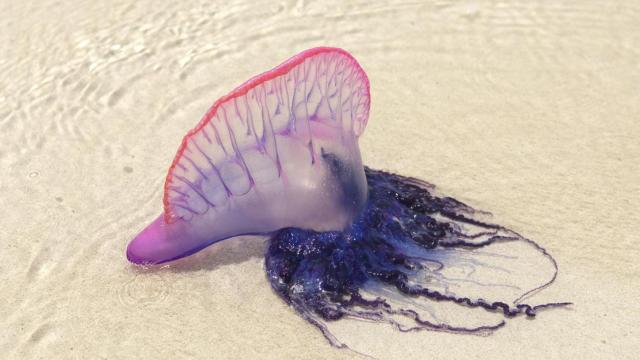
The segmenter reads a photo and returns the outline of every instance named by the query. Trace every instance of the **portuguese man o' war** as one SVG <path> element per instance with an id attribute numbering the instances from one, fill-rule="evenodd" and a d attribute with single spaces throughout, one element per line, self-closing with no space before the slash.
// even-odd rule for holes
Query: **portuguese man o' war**
<path id="1" fill-rule="evenodd" d="M 264 234 L 270 238 L 265 257 L 266 275 L 276 293 L 310 323 L 317 326 L 333 346 L 346 347 L 331 331 L 329 325 L 343 318 L 390 324 L 401 331 L 437 330 L 461 333 L 486 334 L 504 325 L 504 319 L 523 314 L 533 317 L 539 309 L 567 305 L 563 303 L 527 304 L 525 299 L 554 282 L 558 265 L 545 249 L 513 231 L 482 219 L 489 214 L 476 210 L 452 198 L 436 194 L 434 186 L 423 181 L 364 167 L 357 142 L 368 121 L 370 102 L 369 79 L 354 57 L 342 49 L 325 47 L 306 50 L 273 69 L 251 79 L 215 102 L 195 128 L 186 134 L 166 176 L 163 201 L 165 211 L 130 242 L 126 257 L 135 264 L 159 264 L 188 256 L 212 244 L 241 235 Z"/>

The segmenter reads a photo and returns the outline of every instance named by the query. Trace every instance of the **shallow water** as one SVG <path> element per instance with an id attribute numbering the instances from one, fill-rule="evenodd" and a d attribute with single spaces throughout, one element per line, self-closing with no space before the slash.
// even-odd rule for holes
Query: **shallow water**
<path id="1" fill-rule="evenodd" d="M 353 358 L 356 354 L 333 349 L 271 291 L 263 269 L 264 240 L 256 238 L 218 244 L 195 256 L 150 273 L 130 266 L 123 255 L 126 243 L 160 211 L 164 175 L 184 133 L 196 123 L 212 102 L 255 73 L 268 69 L 301 50 L 318 45 L 340 46 L 353 53 L 371 78 L 373 102 L 369 124 L 360 142 L 365 164 L 432 181 L 445 193 L 495 214 L 495 221 L 537 240 L 553 253 L 561 266 L 557 284 L 535 300 L 573 300 L 573 308 L 541 314 L 534 322 L 518 319 L 489 338 L 430 332 L 399 335 L 381 326 L 379 334 L 357 333 L 361 346 L 381 359 L 429 354 L 433 358 L 511 358 L 523 352 L 531 357 L 564 358 L 571 356 L 624 358 L 640 350 L 637 341 L 640 312 L 633 299 L 640 297 L 637 241 L 640 199 L 640 125 L 640 7 L 635 3 L 540 2 L 459 4 L 452 2 L 347 3 L 263 2 L 212 5 L 205 2 L 61 3 L 43 1 L 0 4 L 0 145 L 0 275 L 0 291 L 7 300 L 0 305 L 0 352 L 10 358 L 134 358 L 152 355 L 161 358 L 207 358 L 272 357 Z"/>

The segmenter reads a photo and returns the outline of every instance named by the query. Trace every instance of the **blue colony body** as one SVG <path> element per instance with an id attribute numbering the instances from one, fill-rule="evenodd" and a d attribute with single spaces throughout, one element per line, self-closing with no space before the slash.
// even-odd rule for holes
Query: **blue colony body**
<path id="1" fill-rule="evenodd" d="M 265 258 L 266 273 L 273 289 L 303 317 L 319 328 L 334 346 L 345 347 L 329 330 L 326 323 L 346 317 L 392 324 L 402 331 L 412 331 L 424 329 L 483 334 L 497 329 L 505 324 L 504 320 L 469 323 L 461 325 L 445 321 L 437 309 L 427 309 L 425 317 L 420 313 L 426 306 L 414 303 L 416 298 L 434 302 L 448 302 L 468 308 L 481 308 L 508 318 L 523 313 L 532 318 L 540 308 L 568 305 L 565 303 L 550 303 L 533 306 L 519 302 L 527 296 L 553 282 L 557 272 L 556 263 L 545 250 L 533 242 L 501 226 L 474 219 L 477 212 L 454 198 L 433 196 L 433 186 L 419 180 L 372 169 L 365 168 L 369 193 L 368 201 L 363 212 L 347 231 L 318 232 L 294 228 L 281 230 L 271 238 Z M 483 280 L 466 279 L 471 283 L 491 290 L 503 287 L 514 289 L 510 298 L 505 295 L 492 298 L 475 296 L 469 289 L 430 287 L 431 280 L 437 278 L 444 283 L 449 278 L 441 276 L 444 268 L 460 266 L 460 261 L 451 250 L 462 249 L 471 258 L 476 250 L 501 243 L 519 243 L 519 251 L 509 247 L 504 254 L 495 253 L 496 261 L 470 261 L 474 273 L 484 269 L 489 271 Z M 498 283 L 494 282 L 501 272 L 512 272 L 501 261 L 509 262 L 522 251 L 522 244 L 537 256 L 528 256 L 542 276 L 537 284 L 523 289 L 515 278 Z M 398 306 L 392 305 L 389 297 L 379 295 L 367 298 L 361 293 L 384 288 Z M 410 326 L 397 321 L 398 316 L 411 320 Z M 416 281 L 418 272 L 425 274 L 422 281 Z M 461 279 L 451 279 L 450 286 Z"/>

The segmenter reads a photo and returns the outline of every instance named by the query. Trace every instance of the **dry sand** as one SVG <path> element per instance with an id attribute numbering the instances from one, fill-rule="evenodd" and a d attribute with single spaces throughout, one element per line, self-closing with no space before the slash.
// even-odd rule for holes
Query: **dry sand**
<path id="1" fill-rule="evenodd" d="M 614 359 L 635 358 L 640 351 L 639 223 L 640 191 L 640 6 L 637 1 L 609 2 L 410 2 L 382 5 L 367 1 L 316 3 L 304 1 L 244 1 L 236 4 L 189 1 L 59 2 L 47 0 L 0 3 L 0 359 L 158 359 L 293 358 L 348 359 L 358 355 L 331 348 L 319 332 L 300 318 L 271 291 L 263 271 L 263 241 L 254 238 L 220 243 L 193 257 L 152 272 L 132 267 L 123 256 L 127 242 L 161 211 L 162 179 L 184 133 L 193 126 L 213 101 L 255 73 L 268 69 L 301 50 L 318 45 L 341 46 L 354 54 L 371 78 L 373 102 L 369 125 L 360 143 L 366 164 L 425 179 L 439 186 L 441 191 L 495 214 L 495 221 L 537 240 L 554 254 L 561 268 L 557 284 L 533 300 L 571 300 L 573 308 L 544 312 L 534 322 L 519 317 L 489 338 L 430 332 L 378 336 L 362 333 L 360 347 L 379 358 L 480 359 Z"/>

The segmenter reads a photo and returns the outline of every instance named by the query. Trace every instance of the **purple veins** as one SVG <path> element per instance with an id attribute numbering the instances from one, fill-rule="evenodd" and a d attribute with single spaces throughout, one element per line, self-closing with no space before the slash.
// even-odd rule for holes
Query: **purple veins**
<path id="1" fill-rule="evenodd" d="M 127 259 L 137 264 L 157 264 L 185 257 L 219 241 L 247 234 L 265 234 L 271 238 L 265 258 L 267 275 L 273 289 L 305 319 L 320 329 L 333 346 L 347 346 L 333 334 L 332 326 L 345 319 L 389 324 L 400 331 L 435 330 L 463 333 L 487 334 L 505 325 L 505 319 L 522 314 L 533 317 L 540 309 L 561 306 L 568 303 L 529 304 L 525 299 L 554 282 L 558 265 L 543 247 L 506 228 L 483 220 L 481 213 L 452 198 L 435 196 L 434 188 L 422 181 L 363 167 L 357 140 L 367 124 L 370 103 L 369 80 L 357 61 L 343 49 L 317 48 L 302 52 L 272 70 L 254 77 L 215 103 L 196 127 L 185 135 L 165 180 L 164 212 L 131 241 L 127 248 Z"/>
<path id="2" fill-rule="evenodd" d="M 156 264 L 186 256 L 218 241 L 237 235 L 267 233 L 289 226 L 324 231 L 345 229 L 361 211 L 366 201 L 367 186 L 357 141 L 367 123 L 369 107 L 369 83 L 365 73 L 353 57 L 339 48 L 314 48 L 295 56 L 272 70 L 253 78 L 214 103 L 197 126 L 185 136 L 166 177 L 164 197 L 164 212 L 129 244 L 126 255 L 133 263 Z M 334 169 L 335 163 L 324 161 L 329 156 L 340 159 L 340 169 Z"/>

